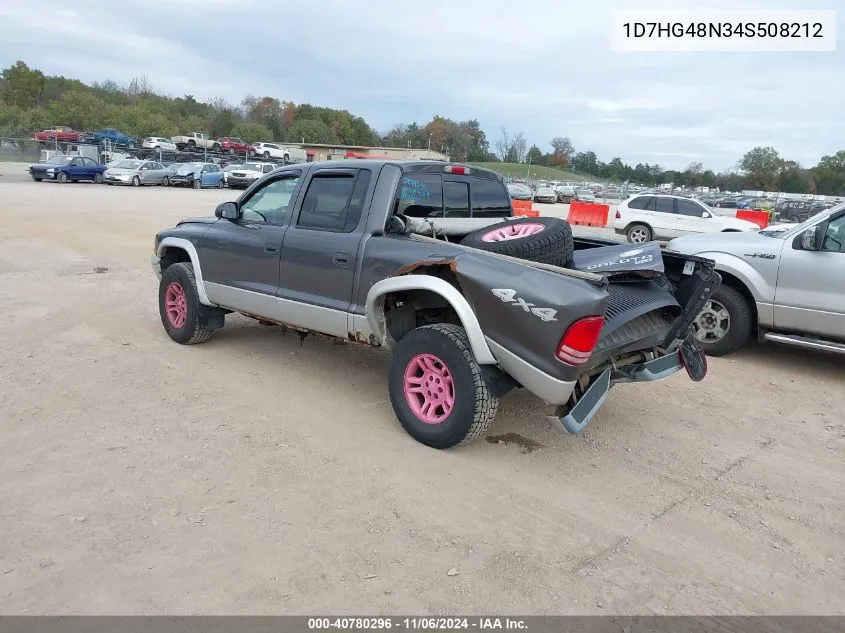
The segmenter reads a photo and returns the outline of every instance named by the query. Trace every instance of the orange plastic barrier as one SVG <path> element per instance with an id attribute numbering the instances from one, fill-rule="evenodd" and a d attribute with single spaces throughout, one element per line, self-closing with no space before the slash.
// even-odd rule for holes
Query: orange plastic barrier
<path id="1" fill-rule="evenodd" d="M 539 217 L 539 211 L 532 209 L 532 201 L 528 200 L 512 200 L 513 216 L 535 217 Z"/>
<path id="2" fill-rule="evenodd" d="M 583 226 L 600 227 L 607 226 L 609 211 L 609 206 L 605 204 L 587 203 L 573 200 L 570 205 L 567 221 L 571 224 Z"/>
<path id="3" fill-rule="evenodd" d="M 769 215 L 767 211 L 747 210 L 741 209 L 736 211 L 736 218 L 752 222 L 758 225 L 762 229 L 766 228 L 769 223 Z"/>

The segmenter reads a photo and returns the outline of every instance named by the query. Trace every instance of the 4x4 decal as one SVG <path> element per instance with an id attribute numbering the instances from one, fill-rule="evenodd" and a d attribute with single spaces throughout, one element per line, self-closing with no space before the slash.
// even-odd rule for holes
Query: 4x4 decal
<path id="1" fill-rule="evenodd" d="M 526 312 L 535 316 L 545 322 L 550 322 L 557 321 L 556 316 L 557 310 L 550 308 L 536 307 L 535 304 L 526 302 L 523 298 L 516 296 L 518 291 L 511 289 L 492 289 L 493 294 L 502 301 L 522 309 Z"/>

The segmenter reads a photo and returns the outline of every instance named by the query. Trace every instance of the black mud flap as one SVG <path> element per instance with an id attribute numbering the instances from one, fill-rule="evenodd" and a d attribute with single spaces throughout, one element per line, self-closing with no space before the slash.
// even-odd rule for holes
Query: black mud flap
<path id="1" fill-rule="evenodd" d="M 701 348 L 693 336 L 688 336 L 681 344 L 679 352 L 680 359 L 690 379 L 697 382 L 703 380 L 707 373 L 708 368 L 706 356 Z"/>

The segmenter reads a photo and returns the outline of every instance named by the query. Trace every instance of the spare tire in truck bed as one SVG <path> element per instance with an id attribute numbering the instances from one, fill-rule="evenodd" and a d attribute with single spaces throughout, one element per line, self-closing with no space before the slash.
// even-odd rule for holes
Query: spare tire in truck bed
<path id="1" fill-rule="evenodd" d="M 532 261 L 565 267 L 572 263 L 574 244 L 570 225 L 562 219 L 547 217 L 537 217 L 506 221 L 492 225 L 467 235 L 460 244 L 480 249 Z"/>

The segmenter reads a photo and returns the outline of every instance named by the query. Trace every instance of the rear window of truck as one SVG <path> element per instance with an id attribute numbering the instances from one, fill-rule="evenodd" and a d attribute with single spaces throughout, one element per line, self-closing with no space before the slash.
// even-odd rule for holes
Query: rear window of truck
<path id="1" fill-rule="evenodd" d="M 500 181 L 469 177 L 457 179 L 452 177 L 444 181 L 440 174 L 405 174 L 400 183 L 394 207 L 394 213 L 420 218 L 449 217 L 510 217 L 512 213 L 510 198 L 504 185 Z"/>

